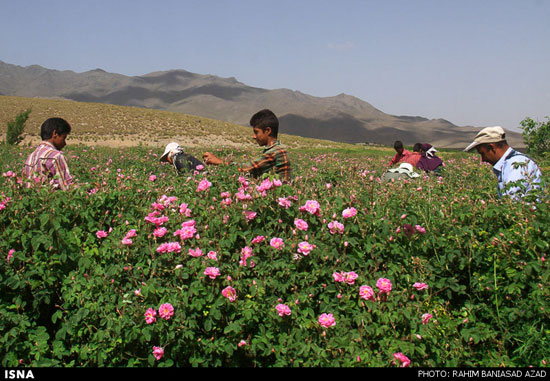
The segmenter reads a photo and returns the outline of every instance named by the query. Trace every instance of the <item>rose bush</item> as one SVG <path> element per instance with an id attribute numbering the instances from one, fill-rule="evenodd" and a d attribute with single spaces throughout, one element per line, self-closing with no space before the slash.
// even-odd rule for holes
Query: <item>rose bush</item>
<path id="1" fill-rule="evenodd" d="M 159 164 L 157 154 L 143 147 L 120 150 L 70 146 L 65 148 L 72 174 L 79 179 L 80 186 L 67 192 L 52 192 L 47 189 L 25 188 L 19 177 L 29 148 L 5 147 L 0 159 L 3 175 L 0 179 L 0 252 L 5 260 L 0 261 L 0 359 L 2 366 L 429 366 L 538 366 L 550 362 L 550 299 L 548 187 L 537 205 L 496 199 L 494 174 L 473 155 L 442 152 L 447 166 L 444 176 L 423 176 L 415 180 L 380 183 L 387 154 L 377 151 L 292 152 L 295 180 L 291 187 L 272 179 L 251 180 L 240 176 L 233 167 L 218 167 L 179 177 L 169 165 Z"/>

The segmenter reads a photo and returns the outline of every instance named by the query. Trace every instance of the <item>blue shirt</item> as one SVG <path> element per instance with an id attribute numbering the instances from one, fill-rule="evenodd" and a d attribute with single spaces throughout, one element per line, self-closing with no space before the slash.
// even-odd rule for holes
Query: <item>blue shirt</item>
<path id="1" fill-rule="evenodd" d="M 498 181 L 498 191 L 499 197 L 506 195 L 510 196 L 515 199 L 521 198 L 530 191 L 540 187 L 542 174 L 539 168 L 535 162 L 527 156 L 511 148 L 510 147 L 493 167 L 493 171 L 497 177 Z M 507 187 L 507 183 L 519 181 L 520 186 L 512 185 Z"/>

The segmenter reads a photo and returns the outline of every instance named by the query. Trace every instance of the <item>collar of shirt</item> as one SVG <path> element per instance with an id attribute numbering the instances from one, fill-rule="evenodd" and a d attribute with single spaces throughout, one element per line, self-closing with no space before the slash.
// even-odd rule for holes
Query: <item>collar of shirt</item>
<path id="1" fill-rule="evenodd" d="M 39 146 L 41 145 L 45 145 L 57 151 L 59 151 L 53 144 L 47 141 L 42 141 L 39 145 Z"/>
<path id="2" fill-rule="evenodd" d="M 280 145 L 280 143 L 277 139 L 272 145 L 266 148 L 264 148 L 264 153 L 268 151 L 276 146 Z"/>
<path id="3" fill-rule="evenodd" d="M 507 157 L 511 153 L 513 149 L 510 146 L 508 149 L 497 162 L 493 167 L 493 170 L 497 176 L 501 173 L 505 162 Z"/>

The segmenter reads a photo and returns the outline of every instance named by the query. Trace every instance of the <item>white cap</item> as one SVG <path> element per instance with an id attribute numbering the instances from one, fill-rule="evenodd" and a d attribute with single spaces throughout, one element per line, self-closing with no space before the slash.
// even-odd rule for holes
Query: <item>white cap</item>
<path id="1" fill-rule="evenodd" d="M 161 162 L 166 161 L 167 161 L 168 154 L 172 153 L 170 152 L 175 152 L 180 149 L 180 148 L 179 144 L 175 142 L 170 142 L 172 143 L 167 144 L 164 152 L 160 159 Z"/>
<path id="2" fill-rule="evenodd" d="M 473 142 L 469 146 L 464 149 L 465 152 L 470 150 L 481 144 L 486 143 L 496 143 L 505 140 L 505 132 L 502 127 L 498 126 L 492 127 L 487 127 L 481 130 L 476 136 Z"/>

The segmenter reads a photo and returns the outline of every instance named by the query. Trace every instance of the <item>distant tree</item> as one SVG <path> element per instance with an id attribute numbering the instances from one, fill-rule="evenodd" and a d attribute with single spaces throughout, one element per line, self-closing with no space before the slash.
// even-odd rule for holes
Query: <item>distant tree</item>
<path id="1" fill-rule="evenodd" d="M 14 120 L 7 123 L 6 143 L 10 145 L 16 145 L 20 143 L 23 139 L 22 134 L 24 130 L 26 122 L 31 112 L 31 108 L 27 110 L 22 112 L 16 116 Z"/>
<path id="2" fill-rule="evenodd" d="M 523 130 L 522 134 L 525 145 L 526 144 L 529 151 L 540 155 L 550 153 L 550 120 L 548 116 L 546 122 L 535 122 L 532 118 L 527 117 L 520 123 L 522 127 L 519 127 Z"/>

